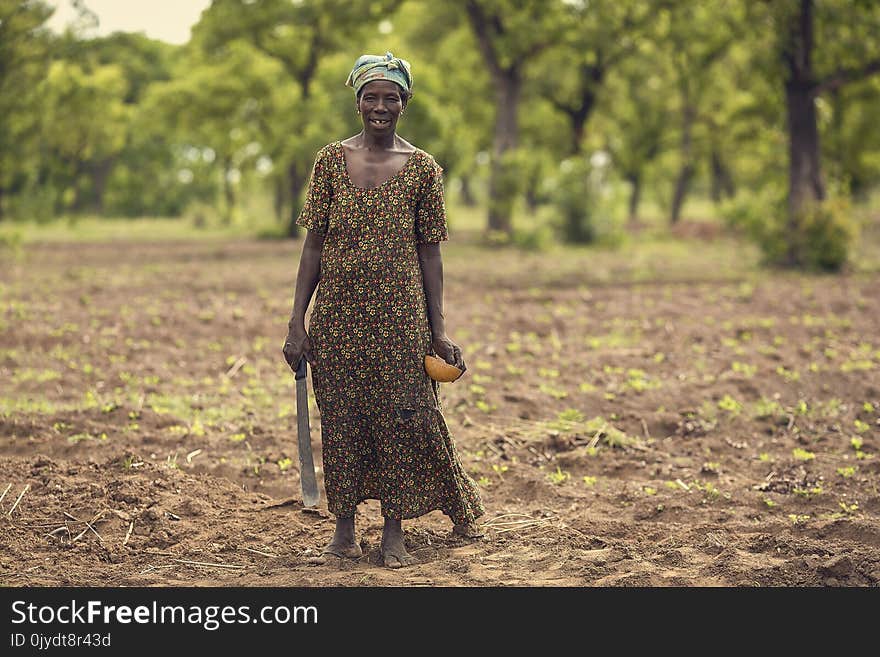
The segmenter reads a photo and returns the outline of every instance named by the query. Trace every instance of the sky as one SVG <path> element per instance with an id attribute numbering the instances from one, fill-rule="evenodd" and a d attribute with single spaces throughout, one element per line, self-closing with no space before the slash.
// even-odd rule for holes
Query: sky
<path id="1" fill-rule="evenodd" d="M 180 45 L 190 40 L 190 27 L 197 22 L 202 11 L 210 4 L 210 0 L 85 0 L 84 4 L 98 16 L 100 22 L 97 34 L 103 36 L 116 31 L 145 32 L 148 37 Z M 51 29 L 61 32 L 77 15 L 71 5 L 70 0 L 45 0 L 49 4 L 57 9 L 48 24 Z"/>

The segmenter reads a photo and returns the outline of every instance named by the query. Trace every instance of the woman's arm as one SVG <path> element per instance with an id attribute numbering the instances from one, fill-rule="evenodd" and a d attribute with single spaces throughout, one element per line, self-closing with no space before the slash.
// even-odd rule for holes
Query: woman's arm
<path id="1" fill-rule="evenodd" d="M 315 357 L 309 337 L 305 329 L 305 314 L 320 278 L 320 261 L 325 237 L 313 230 L 309 230 L 303 245 L 297 276 L 292 314 L 288 324 L 289 331 L 283 350 L 285 358 L 291 368 L 295 371 L 300 360 L 304 354 L 310 364 L 314 365 Z"/>
<path id="2" fill-rule="evenodd" d="M 439 243 L 420 243 L 416 246 L 423 277 L 423 282 L 427 304 L 428 320 L 432 335 L 432 345 L 436 354 L 448 362 L 465 371 L 466 366 L 462 357 L 460 348 L 446 336 L 445 318 L 443 310 L 443 265 Z"/>

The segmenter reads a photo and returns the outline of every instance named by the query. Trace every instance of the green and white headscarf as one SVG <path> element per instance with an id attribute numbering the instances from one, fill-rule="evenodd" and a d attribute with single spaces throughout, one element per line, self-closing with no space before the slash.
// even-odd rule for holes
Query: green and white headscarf
<path id="1" fill-rule="evenodd" d="M 345 84 L 354 88 L 356 95 L 360 93 L 362 87 L 369 82 L 377 80 L 388 80 L 396 83 L 403 88 L 408 96 L 412 96 L 412 87 L 413 81 L 409 62 L 393 56 L 392 52 L 386 52 L 385 56 L 371 55 L 362 55 L 356 61 L 353 68 Z"/>

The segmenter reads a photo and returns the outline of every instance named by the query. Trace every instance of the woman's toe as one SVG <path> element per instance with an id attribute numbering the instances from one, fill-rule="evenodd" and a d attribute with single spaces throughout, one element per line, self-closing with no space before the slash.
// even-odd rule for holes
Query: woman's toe
<path id="1" fill-rule="evenodd" d="M 384 563 L 386 567 L 393 569 L 399 569 L 404 565 L 401 559 L 397 555 L 390 553 L 385 553 L 383 556 Z"/>

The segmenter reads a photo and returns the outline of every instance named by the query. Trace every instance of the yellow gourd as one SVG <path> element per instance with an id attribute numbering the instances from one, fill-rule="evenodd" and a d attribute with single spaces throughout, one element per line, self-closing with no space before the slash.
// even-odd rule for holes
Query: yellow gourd
<path id="1" fill-rule="evenodd" d="M 425 369 L 431 379 L 440 382 L 453 382 L 463 374 L 462 370 L 448 363 L 441 358 L 431 355 L 425 355 L 424 362 Z"/>

